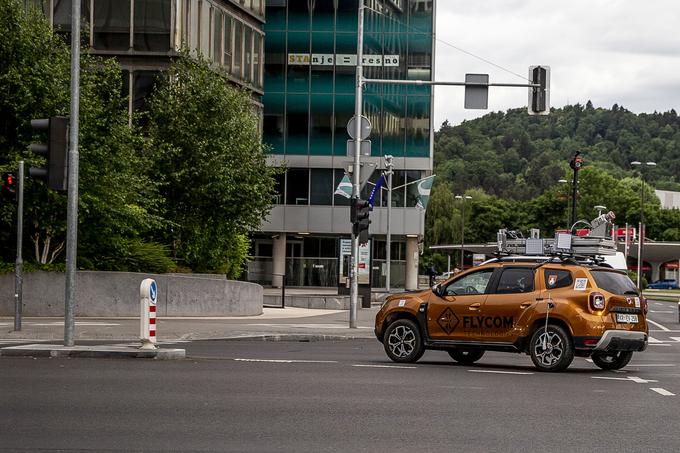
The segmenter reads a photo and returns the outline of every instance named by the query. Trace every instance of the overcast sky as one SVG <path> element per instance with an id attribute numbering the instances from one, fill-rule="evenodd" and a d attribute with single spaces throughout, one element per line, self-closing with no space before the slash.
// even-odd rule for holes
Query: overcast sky
<path id="1" fill-rule="evenodd" d="M 551 69 L 551 106 L 556 107 L 590 101 L 597 107 L 610 108 L 615 102 L 636 113 L 680 109 L 680 1 L 676 0 L 456 0 L 437 0 L 437 43 L 435 61 L 435 79 L 441 81 L 463 81 L 466 73 L 488 73 L 491 83 L 524 83 L 515 73 L 526 79 L 529 65 L 548 65 Z M 446 119 L 455 126 L 465 119 L 472 119 L 490 112 L 526 106 L 528 97 L 526 88 L 490 87 L 488 110 L 464 110 L 464 87 L 437 87 L 435 101 L 435 129 Z M 485 59 L 511 72 L 500 69 L 453 48 L 448 43 Z"/>

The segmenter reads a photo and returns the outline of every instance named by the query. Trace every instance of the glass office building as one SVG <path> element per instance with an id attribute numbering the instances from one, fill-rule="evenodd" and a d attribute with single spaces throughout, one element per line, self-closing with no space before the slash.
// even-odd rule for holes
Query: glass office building
<path id="1" fill-rule="evenodd" d="M 268 0 L 266 4 L 263 139 L 270 148 L 270 164 L 287 166 L 287 174 L 279 180 L 279 198 L 255 240 L 249 279 L 267 284 L 272 275 L 285 273 L 290 286 L 337 286 L 342 240 L 350 238 L 349 199 L 333 194 L 352 158 L 347 155 L 347 122 L 354 115 L 358 17 L 358 0 Z M 413 287 L 417 284 L 418 245 L 424 229 L 423 213 L 415 208 L 418 193 L 414 182 L 430 174 L 432 169 L 432 87 L 420 85 L 366 84 L 363 96 L 363 112 L 372 124 L 370 156 L 362 156 L 362 162 L 377 166 L 361 195 L 366 198 L 384 166 L 384 155 L 392 155 L 394 159 L 391 229 L 392 238 L 391 261 L 392 286 Z M 432 80 L 435 1 L 431 0 L 365 0 L 364 41 L 364 76 L 371 79 Z M 371 282 L 373 287 L 385 287 L 385 237 L 387 226 L 387 193 L 383 191 L 376 197 L 376 207 L 371 216 Z"/>
<path id="2" fill-rule="evenodd" d="M 264 0 L 81 0 L 82 34 L 92 54 L 117 58 L 124 72 L 124 88 L 130 95 L 129 112 L 144 108 L 146 99 L 159 72 L 168 66 L 171 58 L 183 47 L 202 54 L 212 60 L 234 84 L 248 88 L 252 92 L 254 104 L 261 110 L 261 98 L 263 91 Z M 70 33 L 72 0 L 25 0 L 26 7 L 36 7 L 42 10 L 56 32 Z"/>

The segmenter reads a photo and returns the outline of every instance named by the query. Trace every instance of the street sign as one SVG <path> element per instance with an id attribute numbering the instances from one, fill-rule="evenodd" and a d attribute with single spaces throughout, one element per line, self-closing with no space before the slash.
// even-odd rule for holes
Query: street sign
<path id="1" fill-rule="evenodd" d="M 465 109 L 488 109 L 488 92 L 489 74 L 465 74 L 465 96 L 464 105 Z"/>
<path id="2" fill-rule="evenodd" d="M 365 156 L 371 156 L 371 140 L 362 140 L 360 143 L 360 155 Z M 355 151 L 355 140 L 347 140 L 347 157 L 354 157 Z"/>
<path id="3" fill-rule="evenodd" d="M 367 117 L 361 115 L 360 134 L 360 140 L 364 140 L 368 138 L 370 134 L 371 130 L 371 124 Z M 348 134 L 352 139 L 356 139 L 355 135 L 356 129 L 356 114 L 348 121 L 347 126 L 347 130 Z"/>

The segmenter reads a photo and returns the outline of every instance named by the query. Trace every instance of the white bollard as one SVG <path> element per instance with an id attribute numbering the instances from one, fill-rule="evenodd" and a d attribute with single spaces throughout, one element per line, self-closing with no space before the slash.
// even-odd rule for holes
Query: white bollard
<path id="1" fill-rule="evenodd" d="M 155 280 L 148 278 L 143 280 L 140 286 L 140 335 L 141 345 L 140 349 L 156 349 L 156 314 L 157 292 L 157 286 Z"/>

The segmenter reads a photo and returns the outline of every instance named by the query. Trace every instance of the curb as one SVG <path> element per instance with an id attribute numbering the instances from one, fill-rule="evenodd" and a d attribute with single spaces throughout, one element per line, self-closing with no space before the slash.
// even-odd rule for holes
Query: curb
<path id="1" fill-rule="evenodd" d="M 234 336 L 221 338 L 199 339 L 192 339 L 192 341 L 219 340 L 217 341 L 262 341 L 283 342 L 287 341 L 292 342 L 305 342 L 328 341 L 364 340 L 370 340 L 372 337 L 356 335 L 299 334 L 246 334 L 241 336 Z"/>
<path id="2" fill-rule="evenodd" d="M 7 357 L 39 357 L 62 358 L 66 357 L 71 358 L 141 358 L 161 360 L 176 360 L 186 358 L 186 353 L 184 349 L 162 349 L 144 350 L 133 347 L 119 346 L 75 346 L 69 347 L 65 346 L 38 344 L 25 345 L 0 348 L 0 356 Z"/>

